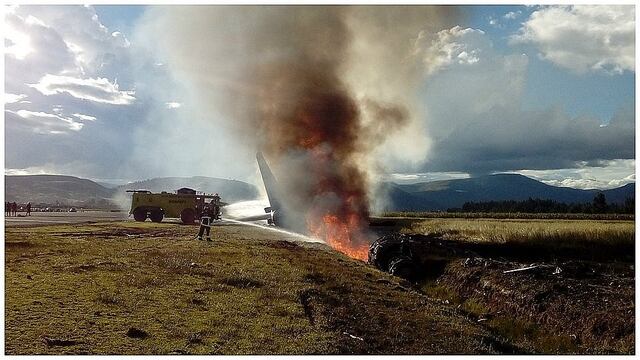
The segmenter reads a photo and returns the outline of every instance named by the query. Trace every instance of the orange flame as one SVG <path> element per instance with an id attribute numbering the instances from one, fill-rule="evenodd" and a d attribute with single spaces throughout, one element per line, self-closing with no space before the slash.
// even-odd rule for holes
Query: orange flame
<path id="1" fill-rule="evenodd" d="M 359 150 L 359 121 L 357 104 L 336 84 L 327 84 L 317 78 L 307 92 L 295 97 L 299 102 L 291 117 L 287 118 L 287 127 L 277 126 L 273 128 L 272 151 L 285 156 L 290 149 L 302 152 L 309 157 L 296 158 L 305 160 L 303 169 L 296 168 L 296 172 L 305 171 L 304 182 L 293 176 L 291 188 L 302 189 L 294 194 L 293 204 L 305 214 L 308 233 L 325 240 L 331 247 L 353 258 L 367 261 L 369 242 L 366 235 L 368 212 L 368 201 L 366 191 L 366 178 L 352 156 Z M 298 163 L 291 168 L 302 165 Z"/>
<path id="2" fill-rule="evenodd" d="M 369 247 L 366 240 L 360 228 L 359 219 L 357 214 L 351 214 L 346 221 L 342 221 L 339 217 L 333 214 L 326 214 L 320 220 L 315 223 L 309 223 L 309 227 L 312 233 L 317 237 L 324 238 L 328 245 L 338 251 L 343 253 L 352 258 L 358 259 L 363 261 L 367 261 Z"/>
<path id="3" fill-rule="evenodd" d="M 327 208 L 323 207 L 322 203 L 312 204 L 307 214 L 307 227 L 311 234 L 326 241 L 326 243 L 336 250 L 345 254 L 350 257 L 364 261 L 368 259 L 369 242 L 364 231 L 366 225 L 365 220 L 367 216 L 366 195 L 359 189 L 353 187 L 348 178 L 355 175 L 348 172 L 339 176 L 327 170 L 333 168 L 338 164 L 342 163 L 342 169 L 351 169 L 337 158 L 333 151 L 327 151 L 320 146 L 323 136 L 318 132 L 312 132 L 300 141 L 299 145 L 305 148 L 312 158 L 310 172 L 313 178 L 317 179 L 317 184 L 312 190 L 314 198 L 321 198 L 327 194 L 338 195 L 339 203 Z"/>

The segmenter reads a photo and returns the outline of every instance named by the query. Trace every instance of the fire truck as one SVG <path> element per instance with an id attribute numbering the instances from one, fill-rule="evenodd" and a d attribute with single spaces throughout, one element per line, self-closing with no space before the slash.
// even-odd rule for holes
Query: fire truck
<path id="1" fill-rule="evenodd" d="M 134 216 L 135 221 L 144 221 L 148 218 L 153 222 L 160 222 L 165 218 L 180 218 L 183 223 L 188 224 L 192 224 L 199 219 L 203 209 L 208 204 L 213 200 L 215 219 L 220 219 L 222 206 L 228 205 L 220 200 L 220 196 L 201 193 L 197 193 L 194 189 L 182 188 L 173 193 L 164 192 L 158 193 L 153 193 L 147 190 L 126 190 L 132 194 L 132 199 L 131 208 L 129 214 Z"/>

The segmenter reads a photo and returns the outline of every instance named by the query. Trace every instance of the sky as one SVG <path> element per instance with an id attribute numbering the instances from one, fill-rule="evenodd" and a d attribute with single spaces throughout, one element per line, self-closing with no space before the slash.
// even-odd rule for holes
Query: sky
<path id="1" fill-rule="evenodd" d="M 406 58 L 421 68 L 415 96 L 421 109 L 412 121 L 411 135 L 424 140 L 423 145 L 394 138 L 393 145 L 411 156 L 382 156 L 377 168 L 382 178 L 405 183 L 500 173 L 519 173 L 554 185 L 581 188 L 611 188 L 635 181 L 635 8 L 631 6 L 460 6 L 455 16 L 438 27 L 407 35 L 406 43 L 411 45 Z M 257 183 L 254 150 L 243 145 L 251 134 L 233 132 L 233 117 L 204 104 L 210 100 L 171 52 L 176 44 L 194 42 L 201 39 L 175 39 L 171 26 L 156 26 L 177 8 L 173 7 L 105 5 L 95 6 L 4 6 L 5 36 L 5 174 L 66 174 L 115 184 L 162 176 L 210 176 L 235 179 Z M 211 63 L 223 71 L 230 63 L 246 61 L 239 52 L 211 55 Z M 197 46 L 192 54 L 181 55 L 198 57 Z"/>

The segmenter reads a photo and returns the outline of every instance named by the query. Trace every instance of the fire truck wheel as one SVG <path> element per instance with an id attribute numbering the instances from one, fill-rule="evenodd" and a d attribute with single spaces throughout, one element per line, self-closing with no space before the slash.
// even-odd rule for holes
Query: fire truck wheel
<path id="1" fill-rule="evenodd" d="M 190 208 L 186 208 L 188 209 L 183 209 L 180 216 L 183 223 L 188 224 L 193 224 L 195 219 L 195 211 Z"/>
<path id="2" fill-rule="evenodd" d="M 149 217 L 150 218 L 152 222 L 161 222 L 164 216 L 161 210 L 157 209 L 153 210 L 152 210 Z"/>
<path id="3" fill-rule="evenodd" d="M 141 208 L 136 208 L 135 210 L 134 208 L 133 214 L 135 221 L 141 221 L 139 222 L 145 221 L 147 217 L 147 213 L 145 209 Z"/>

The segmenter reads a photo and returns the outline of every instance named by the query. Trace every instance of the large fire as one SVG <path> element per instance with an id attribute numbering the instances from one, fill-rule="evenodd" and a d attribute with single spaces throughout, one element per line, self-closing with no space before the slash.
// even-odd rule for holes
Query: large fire
<path id="1" fill-rule="evenodd" d="M 366 235 L 366 228 L 368 224 L 368 202 L 362 185 L 363 177 L 355 165 L 350 165 L 339 157 L 330 147 L 325 147 L 305 139 L 299 143 L 304 146 L 314 145 L 307 149 L 311 159 L 311 174 L 317 181 L 311 190 L 314 199 L 306 216 L 307 228 L 311 234 L 326 241 L 332 248 L 353 258 L 366 261 L 368 257 L 369 242 Z M 318 139 L 317 133 L 312 133 L 309 138 Z"/>
<path id="2" fill-rule="evenodd" d="M 361 228 L 361 225 L 356 214 L 349 217 L 347 221 L 342 220 L 337 216 L 332 214 L 328 214 L 316 220 L 311 220 L 309 224 L 310 230 L 316 237 L 324 238 L 328 245 L 350 257 L 361 260 L 366 261 L 368 257 L 369 246 Z"/>

